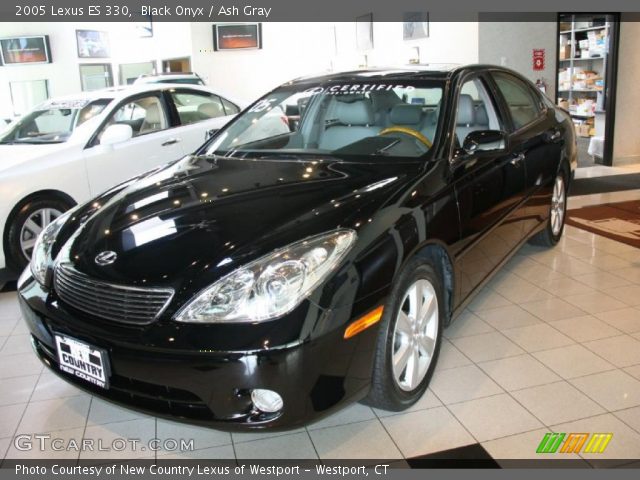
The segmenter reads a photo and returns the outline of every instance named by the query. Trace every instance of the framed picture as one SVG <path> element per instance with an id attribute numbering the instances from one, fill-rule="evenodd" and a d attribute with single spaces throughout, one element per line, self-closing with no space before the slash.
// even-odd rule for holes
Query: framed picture
<path id="1" fill-rule="evenodd" d="M 215 51 L 231 50 L 262 49 L 262 30 L 261 23 L 244 23 L 242 24 L 221 24 L 213 25 L 213 42 Z"/>
<path id="2" fill-rule="evenodd" d="M 99 31 L 87 30 L 76 30 L 77 48 L 79 58 L 106 58 L 110 57 L 110 53 L 108 33 Z"/>
<path id="3" fill-rule="evenodd" d="M 2 60 L 2 64 L 7 65 L 32 64 L 51 63 L 49 40 L 48 36 L 44 35 L 42 36 L 29 36 L 0 39 L 0 55 Z"/>
<path id="4" fill-rule="evenodd" d="M 364 51 L 373 49 L 373 13 L 368 13 L 370 14 L 363 15 L 356 18 L 356 38 L 357 50 Z"/>
<path id="5" fill-rule="evenodd" d="M 408 12 L 403 15 L 403 40 L 414 40 L 429 37 L 429 16 L 427 12 Z"/>

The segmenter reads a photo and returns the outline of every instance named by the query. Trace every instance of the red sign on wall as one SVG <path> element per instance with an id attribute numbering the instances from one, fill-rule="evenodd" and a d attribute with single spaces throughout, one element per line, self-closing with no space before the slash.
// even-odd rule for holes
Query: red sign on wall
<path id="1" fill-rule="evenodd" d="M 533 61 L 533 71 L 540 71 L 545 69 L 545 49 L 533 49 L 533 53 L 532 57 Z"/>

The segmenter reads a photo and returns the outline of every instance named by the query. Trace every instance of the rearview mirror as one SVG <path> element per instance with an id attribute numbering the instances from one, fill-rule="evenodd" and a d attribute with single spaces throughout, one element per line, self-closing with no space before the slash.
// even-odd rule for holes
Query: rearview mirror
<path id="1" fill-rule="evenodd" d="M 124 124 L 114 124 L 107 127 L 100 137 L 100 145 L 113 145 L 119 143 L 125 142 L 133 137 L 133 131 L 130 125 Z"/>
<path id="2" fill-rule="evenodd" d="M 494 151 L 502 150 L 506 148 L 506 133 L 498 130 L 478 130 L 468 134 L 463 143 L 463 149 L 467 154 L 471 154 L 479 152 Z"/>

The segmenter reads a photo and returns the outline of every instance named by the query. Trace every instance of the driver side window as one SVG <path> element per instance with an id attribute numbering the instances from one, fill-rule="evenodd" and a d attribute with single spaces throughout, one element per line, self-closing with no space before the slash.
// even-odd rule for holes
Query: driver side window
<path id="1" fill-rule="evenodd" d="M 484 84 L 481 79 L 476 77 L 466 82 L 462 86 L 458 100 L 455 130 L 457 143 L 458 147 L 463 144 L 465 139 L 471 132 L 487 130 L 503 130 L 502 126 L 494 104 Z"/>
<path id="2" fill-rule="evenodd" d="M 158 97 L 152 95 L 146 97 L 138 98 L 123 105 L 114 112 L 102 129 L 100 136 L 110 126 L 116 124 L 123 124 L 131 126 L 134 137 L 163 130 L 168 127 L 168 122 L 164 106 Z"/>

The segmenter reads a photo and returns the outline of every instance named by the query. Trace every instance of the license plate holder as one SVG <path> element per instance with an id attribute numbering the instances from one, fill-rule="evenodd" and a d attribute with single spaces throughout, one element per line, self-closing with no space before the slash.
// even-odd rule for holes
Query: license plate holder
<path id="1" fill-rule="evenodd" d="M 58 360 L 60 370 L 89 383 L 104 389 L 109 389 L 110 368 L 108 356 L 106 350 L 91 345 L 68 336 L 56 333 L 55 337 Z"/>

